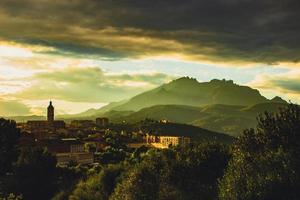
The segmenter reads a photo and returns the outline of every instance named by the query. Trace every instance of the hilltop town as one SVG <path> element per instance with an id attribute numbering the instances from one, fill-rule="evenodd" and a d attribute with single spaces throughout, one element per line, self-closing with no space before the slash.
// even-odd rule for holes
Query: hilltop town
<path id="1" fill-rule="evenodd" d="M 143 146 L 157 148 L 167 148 L 171 146 L 186 145 L 191 142 L 191 138 L 181 135 L 171 135 L 161 134 L 151 135 L 151 133 L 140 130 L 136 132 L 133 131 L 126 133 L 126 129 L 119 129 L 119 133 L 115 134 L 113 130 L 117 125 L 110 124 L 109 119 L 104 117 L 99 117 L 94 120 L 87 120 L 83 119 L 79 120 L 72 120 L 69 124 L 62 120 L 55 120 L 55 109 L 51 100 L 47 109 L 47 120 L 31 120 L 24 123 L 18 123 L 17 126 L 21 131 L 20 146 L 36 146 L 44 148 L 57 157 L 57 164 L 61 166 L 65 166 L 72 162 L 79 164 L 90 164 L 97 163 L 102 159 L 98 157 L 109 145 L 110 136 L 114 134 L 114 139 L 121 140 L 119 145 L 124 145 L 129 149 L 135 149 Z M 168 120 L 162 120 L 158 123 L 168 123 Z"/>

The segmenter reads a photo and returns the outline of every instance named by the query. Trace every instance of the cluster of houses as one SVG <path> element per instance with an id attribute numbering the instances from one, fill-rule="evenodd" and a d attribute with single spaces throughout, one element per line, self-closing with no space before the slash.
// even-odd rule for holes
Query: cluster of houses
<path id="1" fill-rule="evenodd" d="M 22 136 L 20 139 L 20 143 L 22 146 L 33 145 L 47 148 L 49 152 L 56 156 L 58 165 L 64 166 L 73 161 L 79 164 L 90 164 L 94 163 L 94 152 L 103 150 L 107 145 L 103 138 L 109 124 L 108 118 L 98 118 L 95 120 L 75 120 L 68 124 L 61 120 L 54 120 L 54 108 L 51 101 L 47 109 L 47 120 L 33 121 L 29 121 L 26 123 L 20 123 L 19 127 L 22 131 Z M 138 143 L 129 143 L 126 145 L 130 148 L 138 148 L 142 146 L 158 148 L 167 148 L 171 146 L 184 145 L 190 143 L 190 138 L 178 136 L 157 136 L 145 134 L 142 141 Z M 92 135 L 92 137 L 77 139 L 81 137 L 73 137 L 81 133 Z M 92 152 L 88 147 L 90 146 L 96 147 Z"/>

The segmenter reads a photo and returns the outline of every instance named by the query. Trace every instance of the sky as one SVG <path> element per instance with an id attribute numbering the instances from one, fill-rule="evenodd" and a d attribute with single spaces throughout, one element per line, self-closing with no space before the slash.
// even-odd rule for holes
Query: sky
<path id="1" fill-rule="evenodd" d="M 232 79 L 236 84 L 246 85 L 258 89 L 266 97 L 280 96 L 295 103 L 300 103 L 300 2 L 296 0 L 184 0 L 76 0 L 0 0 L 0 116 L 27 115 L 45 115 L 45 108 L 51 98 L 58 114 L 78 113 L 90 108 L 98 108 L 108 103 L 126 99 L 182 76 L 195 77 L 199 82 L 213 79 Z"/>

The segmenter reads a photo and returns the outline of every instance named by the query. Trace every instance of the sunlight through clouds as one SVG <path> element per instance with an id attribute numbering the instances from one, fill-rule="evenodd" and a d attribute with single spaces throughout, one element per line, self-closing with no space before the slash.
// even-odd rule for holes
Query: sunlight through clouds
<path id="1" fill-rule="evenodd" d="M 76 113 L 75 111 L 83 111 L 92 107 L 104 105 L 112 101 L 117 101 L 129 98 L 139 93 L 156 87 L 173 79 L 183 76 L 189 76 L 197 78 L 200 81 L 208 81 L 215 78 L 224 79 L 222 78 L 231 79 L 240 84 L 245 84 L 262 90 L 262 92 L 271 98 L 277 95 L 288 96 L 283 93 L 283 89 L 271 82 L 269 77 L 263 76 L 265 74 L 275 76 L 282 80 L 286 79 L 289 77 L 297 79 L 293 74 L 295 74 L 295 65 L 288 63 L 276 65 L 257 64 L 240 66 L 240 64 L 232 65 L 228 67 L 222 64 L 183 60 L 179 57 L 165 56 L 152 56 L 135 59 L 124 59 L 115 61 L 103 60 L 96 58 L 67 56 L 51 53 L 56 49 L 37 45 L 25 45 L 13 42 L 2 42 L 0 47 L 1 51 L 0 60 L 0 81 L 1 85 L 0 96 L 5 99 L 12 99 L 19 102 L 24 102 L 31 107 L 30 113 L 35 114 L 42 113 L 41 107 L 34 106 L 36 102 L 40 105 L 52 98 L 58 101 L 62 101 L 63 108 L 58 112 L 63 113 Z M 297 102 L 299 101 L 299 92 L 289 92 L 290 98 Z M 257 80 L 261 77 L 266 81 L 259 85 Z M 261 88 L 263 84 L 269 88 Z M 70 103 L 68 107 L 66 102 Z"/>
<path id="2" fill-rule="evenodd" d="M 25 49 L 11 46 L 8 46 L 0 45 L 0 57 L 14 57 L 12 58 L 19 57 L 26 57 L 24 58 L 32 57 L 32 52 Z"/>

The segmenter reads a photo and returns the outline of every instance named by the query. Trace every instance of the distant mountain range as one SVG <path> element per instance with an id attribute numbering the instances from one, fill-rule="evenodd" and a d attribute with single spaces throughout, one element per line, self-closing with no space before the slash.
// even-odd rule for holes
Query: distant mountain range
<path id="1" fill-rule="evenodd" d="M 208 82 L 199 82 L 195 79 L 187 77 L 182 77 L 149 91 L 140 94 L 128 100 L 111 103 L 99 109 L 91 109 L 75 115 L 66 115 L 58 116 L 58 118 L 69 119 L 73 119 L 88 118 L 92 119 L 101 116 L 109 117 L 112 122 L 118 122 L 122 121 L 131 122 L 136 122 L 148 118 L 152 118 L 157 120 L 164 119 L 174 122 L 185 123 L 205 128 L 214 131 L 226 133 L 235 136 L 241 134 L 243 129 L 256 126 L 256 116 L 265 111 L 276 112 L 278 108 L 284 106 L 288 103 L 280 97 L 276 97 L 269 99 L 261 95 L 259 91 L 246 86 L 237 85 L 232 80 L 219 80 L 215 79 Z"/>

